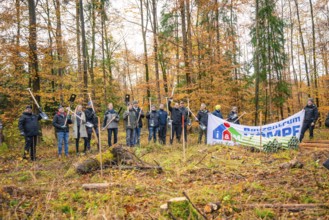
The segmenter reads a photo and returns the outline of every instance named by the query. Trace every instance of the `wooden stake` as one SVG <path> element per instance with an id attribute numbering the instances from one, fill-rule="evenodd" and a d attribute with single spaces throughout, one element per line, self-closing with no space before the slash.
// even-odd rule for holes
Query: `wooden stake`
<path id="1" fill-rule="evenodd" d="M 260 122 L 260 146 L 262 149 L 262 111 L 260 111 L 260 120 L 259 118 Z"/>
<path id="2" fill-rule="evenodd" d="M 98 116 L 98 122 L 99 138 L 98 144 L 99 146 L 100 162 L 101 174 L 101 178 L 103 178 L 103 170 L 102 155 L 101 140 L 100 124 L 100 119 Z"/>
<path id="3" fill-rule="evenodd" d="M 185 129 L 184 118 L 184 114 L 182 117 L 182 129 L 183 143 L 183 157 L 184 163 L 186 161 L 186 157 L 185 144 Z"/>

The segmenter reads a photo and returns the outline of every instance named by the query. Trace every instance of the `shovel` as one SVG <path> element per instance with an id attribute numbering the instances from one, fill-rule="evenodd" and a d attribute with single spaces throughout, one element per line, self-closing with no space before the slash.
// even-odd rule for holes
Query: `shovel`
<path id="1" fill-rule="evenodd" d="M 30 93 L 34 101 L 40 112 L 40 113 L 39 113 L 42 118 L 42 119 L 47 120 L 50 118 L 45 114 L 47 113 L 45 113 L 41 111 L 40 111 L 40 107 L 37 101 L 32 93 L 30 88 L 27 88 L 27 89 Z"/>

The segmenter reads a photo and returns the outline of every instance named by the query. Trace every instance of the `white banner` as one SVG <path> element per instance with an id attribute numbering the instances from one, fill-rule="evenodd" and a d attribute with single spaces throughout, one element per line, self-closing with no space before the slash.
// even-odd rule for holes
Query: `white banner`
<path id="1" fill-rule="evenodd" d="M 269 139 L 275 137 L 288 137 L 295 136 L 299 139 L 300 134 L 304 118 L 304 110 L 303 110 L 281 121 L 274 123 L 261 126 L 252 126 L 240 125 L 228 122 L 213 115 L 214 114 L 209 114 L 208 120 L 207 135 L 207 144 L 220 144 L 231 145 L 238 144 L 247 139 L 251 141 L 256 145 L 262 142 L 262 138 L 264 142 Z M 259 136 L 262 134 L 262 137 Z"/>

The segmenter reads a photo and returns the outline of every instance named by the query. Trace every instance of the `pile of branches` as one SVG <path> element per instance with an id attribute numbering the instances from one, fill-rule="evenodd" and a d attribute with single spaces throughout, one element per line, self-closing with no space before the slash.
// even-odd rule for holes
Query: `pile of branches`
<path id="1" fill-rule="evenodd" d="M 108 149 L 107 151 L 103 152 L 102 157 L 102 162 L 103 168 L 107 168 L 125 170 L 129 169 L 132 170 L 154 170 L 159 173 L 163 172 L 162 167 L 158 164 L 152 165 L 143 161 L 134 154 L 133 149 L 129 148 L 126 148 L 121 145 L 117 145 Z M 90 173 L 96 170 L 100 169 L 101 164 L 100 161 L 100 155 L 99 155 L 86 159 L 74 165 L 75 171 L 79 174 L 85 174 Z"/>

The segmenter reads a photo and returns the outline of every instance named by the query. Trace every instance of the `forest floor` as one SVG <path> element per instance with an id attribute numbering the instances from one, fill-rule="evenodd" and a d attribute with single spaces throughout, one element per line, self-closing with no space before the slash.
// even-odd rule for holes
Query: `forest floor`
<path id="1" fill-rule="evenodd" d="M 44 142 L 37 147 L 37 162 L 32 162 L 21 159 L 23 142 L 6 150 L 2 149 L 0 156 L 0 219 L 156 219 L 166 219 L 161 213 L 159 207 L 171 198 L 180 197 L 186 192 L 194 204 L 201 210 L 208 202 L 221 202 L 221 208 L 217 212 L 208 215 L 208 219 L 329 219 L 329 210 L 320 208 L 295 212 L 285 209 L 262 208 L 260 204 L 312 204 L 329 203 L 329 171 L 321 165 L 329 154 L 329 149 L 310 149 L 302 148 L 297 151 L 289 150 L 271 154 L 260 152 L 251 152 L 248 148 L 235 147 L 196 145 L 196 134 L 188 136 L 192 144 L 187 145 L 186 158 L 184 162 L 182 145 L 164 146 L 142 142 L 142 146 L 134 149 L 136 155 L 145 161 L 154 164 L 156 160 L 163 168 L 164 172 L 160 174 L 153 171 L 119 170 L 104 169 L 102 178 L 100 171 L 82 175 L 68 172 L 73 164 L 90 156 L 76 156 L 73 141 L 70 142 L 70 158 L 58 159 L 54 135 L 51 130 L 45 130 L 44 135 Z M 107 190 L 99 191 L 86 191 L 82 189 L 82 184 L 107 182 L 111 184 Z M 295 158 L 304 164 L 302 169 L 281 169 L 279 165 Z M 328 131 L 322 130 L 316 130 L 316 138 L 323 139 L 328 139 Z M 124 143 L 125 134 L 121 131 L 119 141 Z M 102 142 L 105 147 L 106 138 L 103 132 Z M 255 204 L 253 208 L 247 207 L 247 204 Z M 147 139 L 145 132 L 142 138 Z"/>

